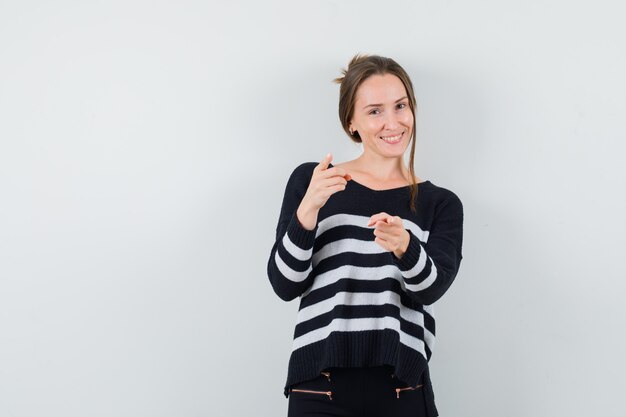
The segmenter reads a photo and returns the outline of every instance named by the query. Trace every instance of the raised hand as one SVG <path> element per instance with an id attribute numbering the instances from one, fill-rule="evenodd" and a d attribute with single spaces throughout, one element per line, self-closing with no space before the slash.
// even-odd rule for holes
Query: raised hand
<path id="1" fill-rule="evenodd" d="M 381 212 L 371 216 L 367 226 L 375 225 L 374 234 L 376 236 L 375 241 L 377 243 L 385 249 L 394 253 L 397 258 L 401 258 L 406 251 L 408 247 L 410 239 L 410 235 L 403 225 L 402 218 L 398 216 L 392 216 L 384 212 Z"/>
<path id="2" fill-rule="evenodd" d="M 297 212 L 298 219 L 304 228 L 311 230 L 315 227 L 318 212 L 326 203 L 332 194 L 345 189 L 347 182 L 351 177 L 344 168 L 338 167 L 327 168 L 332 160 L 332 156 L 329 152 L 314 169 L 308 188 L 302 200 Z"/>

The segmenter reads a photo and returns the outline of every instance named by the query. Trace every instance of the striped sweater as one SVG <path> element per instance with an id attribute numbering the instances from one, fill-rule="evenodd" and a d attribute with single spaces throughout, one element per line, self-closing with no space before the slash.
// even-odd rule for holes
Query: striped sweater
<path id="1" fill-rule="evenodd" d="M 316 162 L 304 162 L 294 169 L 287 183 L 276 230 L 276 239 L 271 251 L 267 266 L 268 277 L 274 291 L 282 300 L 289 301 L 300 297 L 284 396 L 288 397 L 291 385 L 320 376 L 321 371 L 329 367 L 361 367 L 388 364 L 394 366 L 396 377 L 412 386 L 416 385 L 424 371 L 428 372 L 428 364 L 435 344 L 435 322 L 433 305 L 447 290 L 455 278 L 462 258 L 463 206 L 456 194 L 429 181 L 419 183 L 415 214 L 409 208 L 409 186 L 383 190 L 373 190 L 353 180 L 348 181 L 346 188 L 332 195 L 318 213 L 317 224 L 313 230 L 306 230 L 297 219 L 296 211 L 308 188 Z M 381 212 L 400 217 L 411 238 L 406 252 L 400 259 L 375 242 L 374 226 L 367 226 L 370 216 Z"/>

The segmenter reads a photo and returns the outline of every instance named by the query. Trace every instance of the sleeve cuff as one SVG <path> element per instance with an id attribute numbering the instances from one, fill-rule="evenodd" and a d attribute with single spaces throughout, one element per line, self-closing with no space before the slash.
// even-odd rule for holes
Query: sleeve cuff
<path id="1" fill-rule="evenodd" d="M 393 252 L 390 252 L 392 256 L 393 262 L 398 266 L 401 271 L 406 271 L 412 269 L 417 263 L 419 259 L 422 249 L 421 243 L 417 237 L 408 229 L 407 230 L 410 236 L 409 244 L 406 251 L 401 258 L 397 258 Z"/>
<path id="2" fill-rule="evenodd" d="M 291 218 L 287 228 L 287 233 L 291 241 L 295 244 L 302 249 L 311 249 L 314 245 L 315 239 L 318 228 L 317 223 L 313 230 L 308 230 L 303 227 L 300 223 L 297 217 L 297 213 L 294 212 Z"/>

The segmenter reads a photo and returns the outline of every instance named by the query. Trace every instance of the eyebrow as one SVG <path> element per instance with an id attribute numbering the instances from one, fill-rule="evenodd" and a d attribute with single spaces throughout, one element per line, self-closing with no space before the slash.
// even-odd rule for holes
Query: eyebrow
<path id="1" fill-rule="evenodd" d="M 368 107 L 378 106 L 382 106 L 384 104 L 380 103 L 378 104 L 370 104 L 362 108 L 365 109 Z M 407 96 L 405 96 L 395 101 L 395 103 L 396 103 L 402 100 L 407 98 Z"/>

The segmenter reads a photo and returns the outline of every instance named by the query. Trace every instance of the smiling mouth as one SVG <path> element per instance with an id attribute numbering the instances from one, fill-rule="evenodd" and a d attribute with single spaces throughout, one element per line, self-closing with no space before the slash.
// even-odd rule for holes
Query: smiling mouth
<path id="1" fill-rule="evenodd" d="M 384 137 L 380 136 L 379 139 L 383 140 L 385 142 L 390 144 L 394 144 L 400 142 L 404 133 L 403 131 L 401 134 L 394 136 L 390 136 Z"/>

